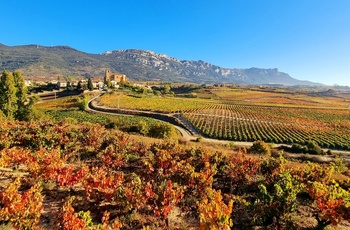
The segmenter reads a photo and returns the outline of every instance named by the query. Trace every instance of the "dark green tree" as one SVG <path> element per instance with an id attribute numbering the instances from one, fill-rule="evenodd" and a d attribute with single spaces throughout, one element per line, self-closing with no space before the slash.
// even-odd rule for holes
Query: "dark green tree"
<path id="1" fill-rule="evenodd" d="M 13 76 L 10 72 L 5 70 L 2 74 L 0 81 L 0 108 L 7 118 L 11 119 L 15 118 L 15 116 L 17 109 L 17 90 L 15 85 L 15 81 Z"/>
<path id="2" fill-rule="evenodd" d="M 80 90 L 82 90 L 83 86 L 82 88 L 82 82 L 80 80 L 77 85 L 77 89 Z"/>
<path id="3" fill-rule="evenodd" d="M 19 120 L 28 120 L 29 112 L 28 98 L 27 95 L 28 91 L 23 77 L 22 78 L 22 73 L 19 71 L 17 70 L 13 72 L 14 81 L 16 89 L 17 106 L 17 110 L 15 114 L 15 118 Z"/>
<path id="4" fill-rule="evenodd" d="M 88 90 L 92 91 L 94 87 L 93 86 L 92 80 L 90 77 L 88 80 L 87 86 Z"/>
<path id="5" fill-rule="evenodd" d="M 30 120 L 34 118 L 34 110 L 33 106 L 39 99 L 39 97 L 32 97 L 28 98 L 28 90 L 25 84 L 24 78 L 22 77 L 22 73 L 19 71 L 14 71 L 12 74 L 8 71 L 4 71 L 1 77 L 0 82 L 0 109 L 5 116 L 9 119 L 26 120 L 26 121 Z"/>

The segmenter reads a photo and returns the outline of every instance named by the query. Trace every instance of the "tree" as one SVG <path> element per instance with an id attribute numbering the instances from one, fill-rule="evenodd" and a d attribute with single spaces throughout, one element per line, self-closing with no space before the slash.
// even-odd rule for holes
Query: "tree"
<path id="1" fill-rule="evenodd" d="M 24 79 L 20 71 L 15 71 L 11 73 L 7 71 L 4 71 L 1 77 L 0 84 L 0 108 L 5 116 L 9 119 L 26 120 L 24 121 L 32 120 L 34 111 L 33 105 L 40 99 L 37 97 L 30 97 L 29 100 L 27 96 L 28 90 L 26 86 Z"/>
<path id="2" fill-rule="evenodd" d="M 8 120 L 7 119 L 7 118 L 3 112 L 2 111 L 1 109 L 0 111 L 0 122 Z"/>
<path id="3" fill-rule="evenodd" d="M 74 80 L 75 82 L 75 77 L 73 76 L 69 76 L 65 77 L 65 78 L 67 82 L 67 90 L 74 90 L 73 83 Z"/>
<path id="4" fill-rule="evenodd" d="M 8 71 L 4 70 L 2 74 L 0 81 L 0 108 L 6 116 L 7 118 L 11 119 L 15 118 L 15 114 L 17 110 L 17 90 L 15 86 L 15 83 L 13 75 Z"/>
<path id="5" fill-rule="evenodd" d="M 17 110 L 15 116 L 16 119 L 21 120 L 28 120 L 29 106 L 28 107 L 27 95 L 28 91 L 23 77 L 22 78 L 22 73 L 19 71 L 17 70 L 13 72 L 14 81 L 16 89 L 17 89 L 16 93 L 17 101 Z"/>
<path id="6" fill-rule="evenodd" d="M 32 119 L 37 118 L 38 115 L 35 110 L 34 105 L 36 103 L 39 101 L 40 101 L 40 97 L 36 95 L 29 97 L 29 101 L 27 105 L 26 106 L 26 112 L 24 118 L 23 116 L 23 120 L 29 121 L 30 120 L 34 120 Z"/>
<path id="7" fill-rule="evenodd" d="M 92 91 L 94 87 L 93 86 L 92 79 L 90 78 L 88 79 L 87 88 L 91 91 Z"/>
<path id="8" fill-rule="evenodd" d="M 67 82 L 71 82 L 72 83 L 75 79 L 75 77 L 73 76 L 69 76 L 65 77 L 65 78 Z"/>
<path id="9" fill-rule="evenodd" d="M 77 85 L 77 90 L 82 90 L 83 86 L 82 88 L 82 82 L 80 80 Z"/>

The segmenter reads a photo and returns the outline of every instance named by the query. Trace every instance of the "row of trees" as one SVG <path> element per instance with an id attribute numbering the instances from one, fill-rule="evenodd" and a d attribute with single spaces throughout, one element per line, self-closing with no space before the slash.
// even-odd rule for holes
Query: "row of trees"
<path id="1" fill-rule="evenodd" d="M 82 84 L 82 81 L 79 81 L 77 87 L 78 90 L 88 90 L 92 91 L 94 88 L 92 81 L 92 79 L 90 78 L 88 78 L 87 84 Z"/>
<path id="2" fill-rule="evenodd" d="M 25 84 L 24 78 L 22 76 L 22 72 L 18 71 L 11 72 L 4 70 L 1 76 L 0 83 L 0 110 L 3 114 L 5 116 L 9 119 L 25 120 L 27 121 L 32 119 L 34 115 L 33 105 L 40 99 L 34 96 L 28 98 L 28 90 Z"/>

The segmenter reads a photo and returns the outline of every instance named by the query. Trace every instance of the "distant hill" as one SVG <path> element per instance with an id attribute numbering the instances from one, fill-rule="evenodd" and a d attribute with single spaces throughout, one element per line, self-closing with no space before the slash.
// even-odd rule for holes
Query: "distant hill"
<path id="1" fill-rule="evenodd" d="M 286 73 L 280 72 L 276 68 L 272 69 L 251 68 L 249 69 L 232 69 L 216 66 L 203 61 L 197 61 L 179 60 L 163 54 L 158 54 L 154 52 L 134 49 L 113 51 L 100 54 L 91 54 L 82 52 L 67 46 L 59 46 L 47 47 L 38 45 L 10 46 L 0 44 L 0 70 L 12 70 L 20 69 L 25 77 L 41 77 L 45 79 L 50 79 L 67 76 L 103 76 L 105 68 L 109 68 L 113 72 L 118 72 L 126 74 L 129 79 L 145 81 L 186 82 L 211 84 L 216 83 L 257 84 L 309 85 L 320 85 L 322 84 L 305 81 L 301 81 L 293 78 Z"/>

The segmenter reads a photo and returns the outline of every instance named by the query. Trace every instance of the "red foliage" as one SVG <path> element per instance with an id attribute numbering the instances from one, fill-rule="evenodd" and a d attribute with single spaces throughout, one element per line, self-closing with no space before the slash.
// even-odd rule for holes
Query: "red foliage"
<path id="1" fill-rule="evenodd" d="M 41 189 L 39 184 L 36 184 L 26 191 L 20 192 L 18 190 L 21 184 L 20 182 L 20 178 L 17 178 L 14 182 L 10 184 L 7 188 L 0 193 L 0 201 L 1 205 L 0 214 L 0 220 L 7 220 L 17 229 L 42 229 L 37 226 L 41 215 L 43 198 L 41 194 Z"/>

